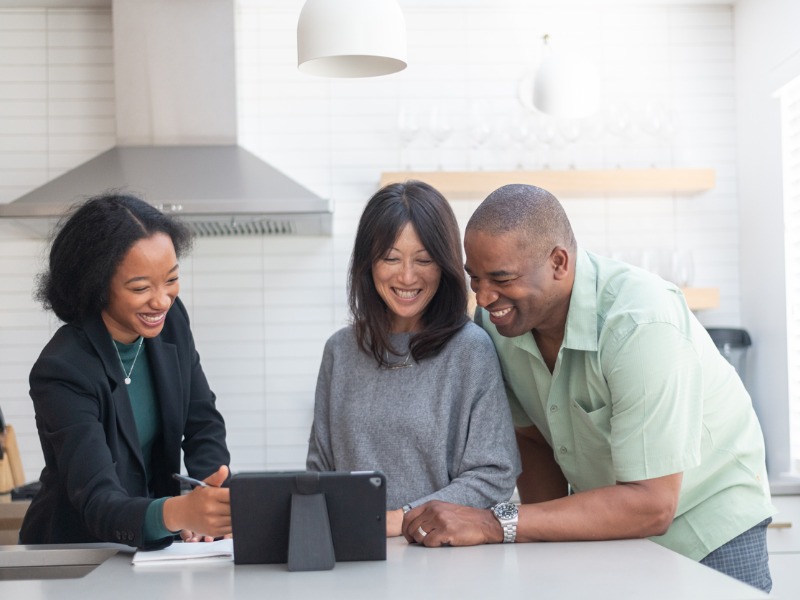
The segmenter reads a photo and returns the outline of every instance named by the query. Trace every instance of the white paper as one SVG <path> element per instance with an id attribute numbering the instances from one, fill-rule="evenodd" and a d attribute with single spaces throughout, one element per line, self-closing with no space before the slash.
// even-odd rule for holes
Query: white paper
<path id="1" fill-rule="evenodd" d="M 216 561 L 233 561 L 233 540 L 229 538 L 212 542 L 174 543 L 164 549 L 149 551 L 137 550 L 132 560 L 133 565 L 175 564 L 177 562 L 189 562 L 199 561 L 203 562 Z"/>

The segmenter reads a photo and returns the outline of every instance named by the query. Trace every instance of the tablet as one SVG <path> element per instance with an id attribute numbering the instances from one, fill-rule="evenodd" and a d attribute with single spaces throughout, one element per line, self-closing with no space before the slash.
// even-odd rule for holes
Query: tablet
<path id="1" fill-rule="evenodd" d="M 289 570 L 316 570 L 332 568 L 334 561 L 386 560 L 386 478 L 381 472 L 319 472 L 293 471 L 289 472 L 256 472 L 235 474 L 230 481 L 230 495 L 235 564 L 289 563 Z"/>

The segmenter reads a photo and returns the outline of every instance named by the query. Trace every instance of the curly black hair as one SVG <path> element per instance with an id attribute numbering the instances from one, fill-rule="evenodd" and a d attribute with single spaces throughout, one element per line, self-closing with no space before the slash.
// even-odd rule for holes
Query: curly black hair
<path id="1" fill-rule="evenodd" d="M 185 224 L 165 214 L 146 202 L 134 196 L 109 192 L 72 206 L 53 231 L 47 269 L 38 276 L 34 297 L 47 309 L 53 311 L 58 318 L 67 323 L 84 319 L 90 315 L 99 314 L 108 304 L 110 283 L 118 267 L 130 249 L 138 240 L 148 238 L 157 233 L 163 233 L 171 237 L 177 258 L 185 255 L 191 248 L 193 234 Z"/>

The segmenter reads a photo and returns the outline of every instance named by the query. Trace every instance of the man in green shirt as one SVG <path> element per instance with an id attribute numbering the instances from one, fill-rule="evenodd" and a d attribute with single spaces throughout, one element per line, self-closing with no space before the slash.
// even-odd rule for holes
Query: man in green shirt
<path id="1" fill-rule="evenodd" d="M 479 307 L 474 318 L 492 336 L 502 365 L 524 470 L 517 483 L 522 505 L 518 508 L 507 505 L 481 510 L 431 502 L 407 514 L 403 528 L 407 539 L 431 546 L 501 542 L 591 540 L 651 537 L 654 541 L 766 591 L 771 588 L 766 545 L 766 528 L 774 511 L 769 497 L 762 433 L 749 396 L 732 366 L 726 362 L 688 307 L 679 288 L 643 270 L 593 254 L 578 247 L 568 219 L 556 197 L 535 186 L 509 185 L 496 190 L 480 205 L 468 223 L 465 237 L 466 267 Z"/>

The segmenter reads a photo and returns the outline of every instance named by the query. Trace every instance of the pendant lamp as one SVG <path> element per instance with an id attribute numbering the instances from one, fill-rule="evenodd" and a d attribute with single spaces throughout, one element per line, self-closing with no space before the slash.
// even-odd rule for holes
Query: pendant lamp
<path id="1" fill-rule="evenodd" d="M 330 77 L 370 77 L 394 73 L 406 68 L 406 47 L 405 18 L 396 0 L 306 0 L 299 17 L 297 31 L 298 69 L 307 74 Z"/>
<path id="2" fill-rule="evenodd" d="M 588 61 L 572 53 L 554 50 L 548 45 L 549 35 L 544 35 L 544 56 L 534 78 L 533 89 L 533 104 L 541 112 L 558 118 L 578 119 L 590 116 L 599 109 L 599 79 L 596 68 Z"/>

